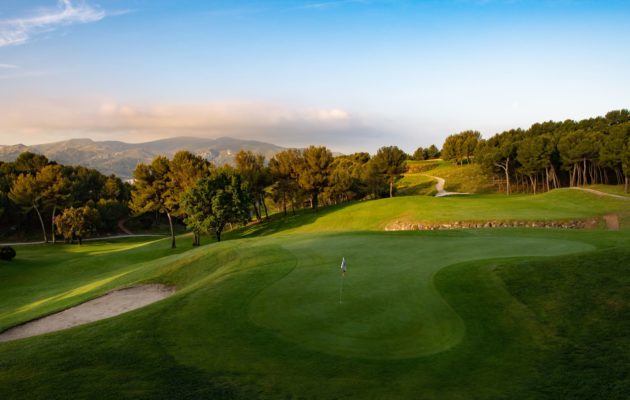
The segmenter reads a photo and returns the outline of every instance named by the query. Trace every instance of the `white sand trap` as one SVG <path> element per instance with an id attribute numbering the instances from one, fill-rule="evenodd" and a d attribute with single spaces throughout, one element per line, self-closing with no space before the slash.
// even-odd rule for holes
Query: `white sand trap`
<path id="1" fill-rule="evenodd" d="M 4 342 L 61 330 L 115 316 L 150 304 L 166 298 L 175 292 L 175 288 L 156 284 L 145 285 L 122 289 L 113 291 L 103 296 L 57 313 L 13 327 L 0 334 L 0 342 Z"/>

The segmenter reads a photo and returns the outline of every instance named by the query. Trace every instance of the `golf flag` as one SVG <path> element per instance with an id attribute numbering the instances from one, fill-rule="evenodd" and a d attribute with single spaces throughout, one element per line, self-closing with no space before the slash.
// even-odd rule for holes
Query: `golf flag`
<path id="1" fill-rule="evenodd" d="M 345 273 L 347 269 L 345 257 L 342 258 L 341 266 L 341 270 L 344 275 L 345 275 Z"/>

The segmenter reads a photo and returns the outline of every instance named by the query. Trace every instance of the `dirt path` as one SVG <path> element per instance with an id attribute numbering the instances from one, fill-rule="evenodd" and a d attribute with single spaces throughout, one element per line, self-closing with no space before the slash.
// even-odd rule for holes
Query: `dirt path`
<path id="1" fill-rule="evenodd" d="M 150 304 L 166 298 L 175 292 L 175 288 L 155 284 L 151 284 L 116 290 L 105 295 L 65 310 L 12 328 L 0 334 L 0 342 L 4 342 L 61 330 L 115 316 Z"/>
<path id="2" fill-rule="evenodd" d="M 424 175 L 431 178 L 437 180 L 436 188 L 437 192 L 438 193 L 434 196 L 437 197 L 442 197 L 454 195 L 465 195 L 469 193 L 449 192 L 444 190 L 445 184 L 445 179 L 439 177 L 427 175 Z"/>
<path id="3" fill-rule="evenodd" d="M 618 195 L 600 191 L 594 189 L 590 189 L 581 187 L 570 187 L 569 189 L 579 190 L 591 193 L 602 196 L 606 196 L 616 198 L 627 200 L 630 200 L 630 197 L 626 196 Z"/>
<path id="4" fill-rule="evenodd" d="M 122 235 L 116 235 L 100 237 L 83 239 L 83 242 L 96 241 L 101 241 L 105 240 L 126 238 L 137 237 L 165 237 L 168 235 L 156 234 L 124 234 Z M 0 243 L 0 246 L 8 246 L 31 245 L 35 245 L 44 244 L 44 241 L 38 241 L 34 242 L 24 242 L 4 243 Z M 57 243 L 63 244 L 63 242 L 59 242 Z"/>
<path id="5" fill-rule="evenodd" d="M 128 235 L 133 235 L 133 232 L 131 231 L 124 225 L 127 220 L 128 219 L 122 219 L 118 221 L 117 225 L 120 231 Z"/>

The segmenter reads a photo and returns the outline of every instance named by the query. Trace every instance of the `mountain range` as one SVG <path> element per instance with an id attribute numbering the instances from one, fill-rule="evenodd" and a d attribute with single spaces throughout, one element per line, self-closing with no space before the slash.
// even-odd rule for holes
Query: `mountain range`
<path id="1" fill-rule="evenodd" d="M 132 177 L 133 171 L 138 163 L 147 163 L 160 154 L 169 157 L 181 150 L 188 150 L 207 159 L 218 165 L 233 163 L 235 154 L 242 149 L 265 155 L 267 160 L 284 148 L 273 144 L 250 140 L 244 140 L 227 137 L 213 139 L 189 137 L 177 137 L 173 138 L 140 143 L 127 143 L 119 141 L 96 141 L 89 139 L 74 139 L 52 143 L 27 146 L 21 144 L 4 146 L 0 145 L 0 161 L 8 162 L 13 161 L 23 152 L 28 151 L 44 155 L 51 160 L 68 165 L 82 165 L 87 167 L 94 168 L 107 175 L 114 174 L 123 179 L 128 179 Z"/>

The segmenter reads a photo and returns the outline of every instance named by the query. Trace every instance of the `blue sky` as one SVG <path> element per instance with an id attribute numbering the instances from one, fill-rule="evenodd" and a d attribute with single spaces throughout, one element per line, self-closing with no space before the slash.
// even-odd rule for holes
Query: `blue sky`
<path id="1" fill-rule="evenodd" d="M 593 117 L 614 109 L 630 107 L 630 1 L 559 0 L 428 0 L 284 1 L 36 0 L 1 0 L 0 5 L 0 144 L 49 142 L 72 137 L 137 141 L 176 136 L 232 136 L 268 141 L 287 146 L 323 144 L 339 151 L 374 150 L 380 146 L 396 144 L 408 151 L 442 141 L 449 134 L 468 129 L 480 130 L 487 137 L 506 128 L 526 127 L 540 120 Z"/>

